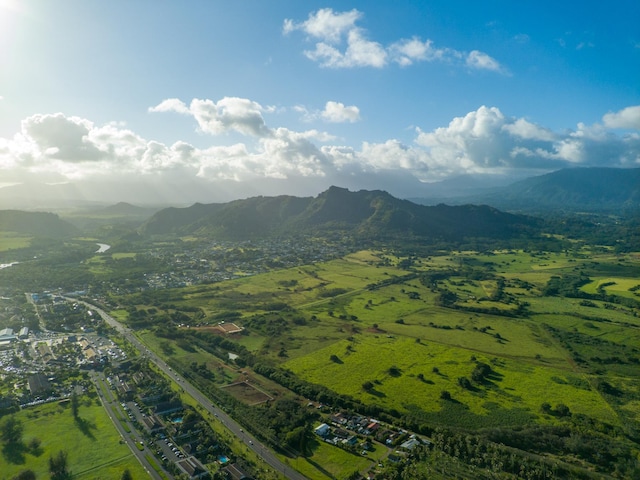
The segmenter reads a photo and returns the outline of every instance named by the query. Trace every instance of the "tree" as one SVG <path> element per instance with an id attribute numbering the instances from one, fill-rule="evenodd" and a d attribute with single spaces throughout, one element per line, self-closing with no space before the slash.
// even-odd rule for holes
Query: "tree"
<path id="1" fill-rule="evenodd" d="M 13 416 L 9 416 L 0 425 L 0 437 L 3 442 L 10 443 L 19 443 L 21 440 L 24 427 L 21 421 L 20 421 Z"/>
<path id="2" fill-rule="evenodd" d="M 17 475 L 11 478 L 13 479 L 10 480 L 36 480 L 36 476 L 34 472 L 32 470 L 28 469 L 21 472 Z"/>
<path id="3" fill-rule="evenodd" d="M 41 440 L 37 437 L 33 437 L 29 442 L 28 446 L 31 451 L 33 452 L 37 452 L 40 448 L 41 444 Z"/>
<path id="4" fill-rule="evenodd" d="M 450 392 L 443 390 L 442 392 L 441 390 L 440 398 L 443 400 L 447 400 L 447 401 L 452 399 Z"/>
<path id="5" fill-rule="evenodd" d="M 133 478 L 129 470 L 130 469 L 125 469 L 122 474 L 121 479 L 122 480 L 133 480 Z"/>
<path id="6" fill-rule="evenodd" d="M 465 389 L 470 390 L 473 388 L 471 383 L 469 379 L 466 377 L 460 377 L 459 376 L 458 381 L 459 386 Z"/>
<path id="7" fill-rule="evenodd" d="M 401 371 L 397 366 L 393 365 L 388 370 L 389 375 L 394 377 L 398 377 L 401 376 L 402 372 Z"/>
<path id="8" fill-rule="evenodd" d="M 308 433 L 308 427 L 304 425 L 295 428 L 286 434 L 285 440 L 288 446 L 296 450 L 304 456 L 306 456 L 307 452 L 307 444 L 309 436 Z"/>
<path id="9" fill-rule="evenodd" d="M 79 407 L 79 402 L 77 393 L 74 390 L 71 396 L 71 408 L 73 417 L 77 420 L 78 419 Z"/>
<path id="10" fill-rule="evenodd" d="M 556 415 L 562 417 L 566 417 L 571 415 L 571 413 L 569 407 L 564 404 L 560 403 L 561 404 L 557 404 L 554 410 Z"/>
<path id="11" fill-rule="evenodd" d="M 67 460 L 67 451 L 61 451 L 55 456 L 49 456 L 49 471 L 51 475 L 51 480 L 67 480 L 72 477 L 71 473 L 68 469 Z"/>
<path id="12" fill-rule="evenodd" d="M 370 392 L 374 387 L 373 383 L 369 381 L 367 381 L 362 384 L 362 387 L 365 391 Z"/>

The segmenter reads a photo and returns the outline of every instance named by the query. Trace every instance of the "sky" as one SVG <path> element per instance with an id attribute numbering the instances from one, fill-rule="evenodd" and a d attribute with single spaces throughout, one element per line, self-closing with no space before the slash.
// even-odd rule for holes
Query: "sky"
<path id="1" fill-rule="evenodd" d="M 636 0 L 571 2 L 415 0 L 340 1 L 252 0 L 135 0 L 0 0 L 0 187 L 18 183 L 84 184 L 86 197 L 106 191 L 114 199 L 135 200 L 152 194 L 173 202 L 211 202 L 260 195 L 315 195 L 332 185 L 356 189 L 382 189 L 400 197 L 429 196 L 429 184 L 471 173 L 489 181 L 523 178 L 564 168 L 581 166 L 640 167 L 640 3 Z"/>

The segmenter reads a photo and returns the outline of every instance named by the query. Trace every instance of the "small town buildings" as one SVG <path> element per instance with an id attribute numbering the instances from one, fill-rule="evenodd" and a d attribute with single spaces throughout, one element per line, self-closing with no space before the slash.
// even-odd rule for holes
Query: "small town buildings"
<path id="1" fill-rule="evenodd" d="M 15 334 L 14 333 L 13 329 L 9 328 L 5 328 L 1 330 L 0 331 L 0 345 L 7 345 L 16 340 L 17 338 Z"/>
<path id="2" fill-rule="evenodd" d="M 51 385 L 47 377 L 42 374 L 38 373 L 28 377 L 28 384 L 29 390 L 32 395 L 38 395 L 50 392 L 52 389 Z"/>
<path id="3" fill-rule="evenodd" d="M 202 478 L 209 475 L 208 471 L 206 469 L 201 462 L 194 457 L 189 457 L 180 461 L 176 462 L 176 466 L 185 474 L 187 475 L 189 479 L 193 479 Z"/>
<path id="4" fill-rule="evenodd" d="M 325 423 L 324 423 L 314 429 L 314 432 L 316 435 L 324 437 L 330 433 L 330 426 Z"/>

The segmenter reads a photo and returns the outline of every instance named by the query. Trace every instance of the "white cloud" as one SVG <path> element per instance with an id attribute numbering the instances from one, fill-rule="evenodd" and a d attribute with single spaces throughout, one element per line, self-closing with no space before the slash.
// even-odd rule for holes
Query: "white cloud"
<path id="1" fill-rule="evenodd" d="M 466 59 L 466 65 L 472 68 L 480 70 L 488 70 L 496 72 L 503 72 L 503 67 L 497 61 L 485 53 L 481 52 L 477 50 L 472 50 L 468 55 Z"/>
<path id="2" fill-rule="evenodd" d="M 360 112 L 357 106 L 346 106 L 342 103 L 333 101 L 327 101 L 325 108 L 321 115 L 323 118 L 329 122 L 336 123 L 341 123 L 348 122 L 353 123 L 360 120 Z"/>
<path id="3" fill-rule="evenodd" d="M 638 109 L 633 107 L 605 115 L 604 125 L 579 125 L 572 131 L 557 133 L 522 118 L 509 117 L 496 107 L 482 107 L 451 120 L 448 125 L 427 132 L 418 130 L 414 143 L 406 144 L 394 138 L 378 143 L 364 141 L 360 148 L 335 144 L 335 137 L 319 130 L 294 131 L 288 128 L 267 126 L 261 113 L 271 111 L 248 99 L 224 98 L 218 101 L 194 99 L 189 105 L 174 99 L 150 110 L 192 115 L 197 120 L 199 129 L 212 136 L 231 131 L 246 136 L 250 141 L 226 146 L 212 145 L 207 148 L 199 148 L 182 141 L 169 145 L 146 139 L 118 124 L 96 125 L 89 120 L 60 114 L 39 114 L 26 118 L 13 138 L 0 138 L 0 178 L 5 182 L 23 181 L 27 178 L 51 181 L 75 179 L 118 179 L 123 182 L 136 178 L 185 183 L 197 179 L 216 182 L 229 181 L 238 182 L 289 181 L 291 185 L 308 185 L 312 182 L 359 184 L 357 178 L 380 181 L 382 187 L 390 174 L 398 186 L 401 181 L 432 181 L 451 175 L 486 172 L 502 173 L 520 169 L 542 173 L 572 165 L 626 167 L 640 167 L 640 133 L 619 134 L 606 128 L 635 125 Z M 330 119 L 347 121 L 359 119 L 358 109 L 330 100 L 323 111 L 314 113 L 316 120 L 324 113 Z"/>
<path id="4" fill-rule="evenodd" d="M 587 127 L 580 123 L 574 132 L 557 134 L 522 119 L 505 117 L 498 108 L 482 106 L 477 110 L 453 119 L 447 127 L 442 127 L 430 132 L 419 132 L 416 143 L 428 149 L 430 158 L 429 162 L 432 170 L 441 170 L 447 174 L 455 172 L 474 172 L 520 168 L 531 168 L 543 170 L 559 169 L 574 164 L 589 166 L 629 166 L 640 165 L 640 137 L 636 135 L 618 136 L 607 132 L 600 126 Z"/>
<path id="5" fill-rule="evenodd" d="M 188 114 L 190 109 L 180 100 L 175 98 L 171 98 L 163 101 L 159 104 L 155 106 L 148 109 L 149 112 L 174 112 Z"/>
<path id="6" fill-rule="evenodd" d="M 608 113 L 603 116 L 603 121 L 605 126 L 610 128 L 631 129 L 640 130 L 640 105 L 627 107 L 617 112 L 611 113 L 613 112 Z"/>
<path id="7" fill-rule="evenodd" d="M 416 37 L 410 39 L 403 39 L 391 45 L 389 49 L 394 60 L 396 62 L 403 66 L 407 66 L 419 61 L 431 61 L 443 59 L 448 52 L 446 49 L 437 49 L 433 47 L 433 42 L 430 40 L 423 41 Z"/>
<path id="8" fill-rule="evenodd" d="M 324 42 L 317 43 L 315 50 L 303 52 L 309 59 L 319 62 L 321 66 L 333 68 L 370 67 L 380 68 L 386 65 L 387 61 L 387 53 L 383 47 L 378 43 L 365 39 L 359 29 L 354 29 L 348 32 L 347 39 L 347 46 L 345 51 L 341 52 L 336 48 Z"/>
<path id="9" fill-rule="evenodd" d="M 541 140 L 551 142 L 557 137 L 551 131 L 529 122 L 523 118 L 518 118 L 515 122 L 504 125 L 503 129 L 515 136 L 525 139 Z"/>
<path id="10" fill-rule="evenodd" d="M 296 24 L 290 19 L 285 20 L 283 30 L 286 35 L 295 30 L 300 30 L 315 38 L 321 39 L 325 42 L 335 44 L 340 42 L 345 33 L 355 28 L 355 22 L 362 17 L 362 13 L 354 9 L 348 12 L 335 13 L 331 8 L 321 9 L 314 13 L 310 13 L 308 19 L 304 22 Z"/>
<path id="11" fill-rule="evenodd" d="M 333 68 L 345 68 L 368 67 L 381 68 L 387 66 L 391 61 L 402 66 L 408 66 L 418 62 L 444 61 L 454 63 L 465 63 L 469 68 L 487 70 L 504 74 L 508 71 L 495 59 L 483 52 L 475 50 L 468 53 L 449 48 L 435 48 L 431 39 L 423 40 L 415 36 L 409 39 L 401 39 L 386 46 L 367 38 L 367 32 L 356 24 L 363 17 L 362 13 L 355 9 L 347 12 L 335 12 L 329 8 L 310 13 L 306 21 L 297 23 L 290 19 L 286 19 L 283 24 L 283 33 L 288 34 L 295 31 L 303 31 L 309 38 L 317 41 L 313 50 L 304 50 L 305 56 L 322 67 Z"/>
<path id="12" fill-rule="evenodd" d="M 36 143 L 46 156 L 70 162 L 93 161 L 103 157 L 104 153 L 89 139 L 88 135 L 93 126 L 90 121 L 76 117 L 66 117 L 61 113 L 44 115 L 38 114 L 31 116 L 22 122 L 22 131 Z"/>
<path id="13" fill-rule="evenodd" d="M 272 111 L 268 108 L 264 108 L 256 102 L 247 99 L 235 97 L 225 97 L 217 102 L 209 100 L 193 99 L 187 108 L 185 103 L 177 99 L 168 99 L 153 107 L 149 108 L 149 112 L 174 112 L 192 115 L 196 120 L 200 128 L 203 132 L 216 135 L 234 131 L 247 135 L 262 136 L 269 134 L 262 115 L 263 111 Z"/>

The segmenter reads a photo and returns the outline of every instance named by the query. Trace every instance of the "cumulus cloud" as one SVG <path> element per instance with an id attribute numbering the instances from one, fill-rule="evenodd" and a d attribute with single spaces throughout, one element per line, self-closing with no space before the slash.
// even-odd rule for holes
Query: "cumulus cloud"
<path id="1" fill-rule="evenodd" d="M 76 162 L 97 160 L 103 157 L 104 153 L 89 139 L 88 135 L 93 126 L 92 122 L 76 117 L 66 117 L 60 113 L 51 115 L 45 115 L 37 114 L 26 119 L 22 124 L 22 130 L 29 137 L 34 140 L 46 156 L 71 162 Z"/>
<path id="2" fill-rule="evenodd" d="M 234 131 L 247 135 L 263 136 L 269 133 L 261 113 L 272 109 L 262 107 L 259 103 L 247 99 L 235 97 L 225 97 L 217 102 L 210 100 L 193 99 L 188 107 L 185 103 L 177 99 L 168 99 L 153 107 L 149 108 L 149 112 L 173 112 L 192 115 L 203 132 L 216 135 Z"/>
<path id="3" fill-rule="evenodd" d="M 212 146 L 201 149 L 182 141 L 169 145 L 144 138 L 119 124 L 97 125 L 86 119 L 58 114 L 38 114 L 26 118 L 13 138 L 0 138 L 0 178 L 8 182 L 33 178 L 60 181 L 72 179 L 154 179 L 158 181 L 193 181 L 234 182 L 289 181 L 291 185 L 307 185 L 311 182 L 329 181 L 346 185 L 358 184 L 358 177 L 381 180 L 392 174 L 396 180 L 432 181 L 464 173 L 505 173 L 520 169 L 542 173 L 572 165 L 626 167 L 640 167 L 640 136 L 637 132 L 627 133 L 614 132 L 612 128 L 629 128 L 637 124 L 638 106 L 603 115 L 603 124 L 586 125 L 580 123 L 574 130 L 558 133 L 525 119 L 505 115 L 499 108 L 484 106 L 451 120 L 448 125 L 428 131 L 417 130 L 415 140 L 408 144 L 392 138 L 378 143 L 364 141 L 359 148 L 336 144 L 334 135 L 313 129 L 297 131 L 282 127 L 269 127 L 262 114 L 270 110 L 248 99 L 224 98 L 217 101 L 195 99 L 188 104 L 176 99 L 165 100 L 150 111 L 173 112 L 194 117 L 201 131 L 211 136 Z M 356 121 L 359 117 L 359 110 L 331 100 L 318 115 L 326 114 L 327 120 Z M 232 131 L 251 140 L 224 146 L 215 145 L 215 136 Z"/>
<path id="4" fill-rule="evenodd" d="M 467 55 L 466 62 L 467 66 L 474 69 L 495 71 L 496 72 L 503 72 L 503 67 L 496 60 L 485 53 L 481 52 L 477 50 L 473 50 Z"/>
<path id="5" fill-rule="evenodd" d="M 341 123 L 348 122 L 353 123 L 360 120 L 360 112 L 358 106 L 346 106 L 342 103 L 333 101 L 328 101 L 325 106 L 324 110 L 321 114 L 322 118 L 329 122 L 336 123 Z"/>
<path id="6" fill-rule="evenodd" d="M 416 143 L 428 149 L 432 167 L 442 169 L 448 174 L 461 170 L 466 172 L 499 171 L 521 168 L 545 170 L 561 169 L 570 165 L 629 167 L 640 165 L 640 137 L 636 135 L 618 136 L 597 125 L 589 127 L 579 123 L 575 131 L 559 134 L 520 118 L 506 117 L 498 108 L 482 106 L 477 110 L 453 119 L 447 127 L 442 127 L 430 132 L 419 132 Z"/>
<path id="7" fill-rule="evenodd" d="M 611 112 L 604 115 L 603 118 L 604 125 L 610 128 L 629 129 L 633 129 L 640 130 L 640 105 L 627 107 L 617 112 Z"/>
<path id="8" fill-rule="evenodd" d="M 346 12 L 335 12 L 330 8 L 325 8 L 309 14 L 308 19 L 302 22 L 286 19 L 283 24 L 283 33 L 287 35 L 295 31 L 301 31 L 307 35 L 307 40 L 316 41 L 314 49 L 304 50 L 304 55 L 321 66 L 329 68 L 344 68 L 367 67 L 382 68 L 392 62 L 406 67 L 417 62 L 441 61 L 464 64 L 471 69 L 492 71 L 505 74 L 507 70 L 495 59 L 483 52 L 475 50 L 468 53 L 449 48 L 435 48 L 431 39 L 423 40 L 416 36 L 409 39 L 400 39 L 387 46 L 368 38 L 367 31 L 356 24 L 364 15 L 356 9 Z"/>
<path id="9" fill-rule="evenodd" d="M 312 37 L 323 40 L 325 42 L 333 44 L 340 42 L 345 33 L 355 29 L 355 22 L 362 17 L 362 13 L 354 9 L 348 12 L 335 13 L 331 8 L 325 8 L 310 14 L 306 21 L 299 23 L 294 23 L 293 20 L 288 19 L 284 21 L 283 32 L 286 34 L 296 30 L 300 30 Z"/>
<path id="10" fill-rule="evenodd" d="M 444 49 L 437 49 L 433 47 L 433 42 L 430 40 L 423 41 L 416 36 L 411 39 L 404 39 L 392 44 L 389 48 L 392 58 L 398 63 L 403 66 L 407 66 L 419 61 L 428 61 L 441 60 L 447 55 L 451 55 L 455 56 L 455 52 Z"/>

